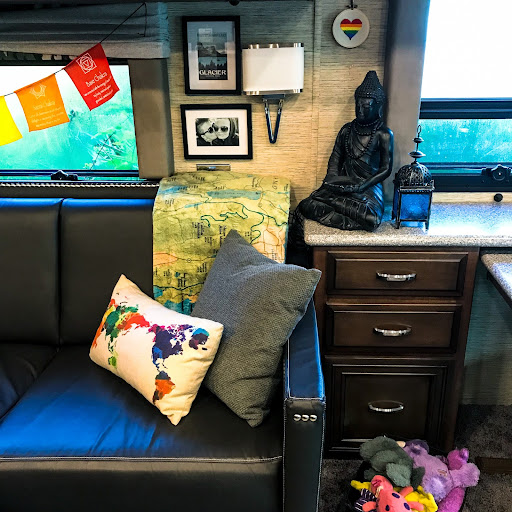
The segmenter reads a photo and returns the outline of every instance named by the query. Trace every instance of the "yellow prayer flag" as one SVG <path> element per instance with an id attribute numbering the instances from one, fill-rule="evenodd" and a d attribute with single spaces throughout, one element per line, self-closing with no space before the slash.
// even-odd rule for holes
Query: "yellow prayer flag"
<path id="1" fill-rule="evenodd" d="M 64 123 L 69 122 L 55 74 L 15 91 L 19 99 L 28 123 L 29 131 L 41 130 Z"/>
<path id="2" fill-rule="evenodd" d="M 8 144 L 13 142 L 22 138 L 22 136 L 14 121 L 14 120 L 9 110 L 4 96 L 0 96 L 0 146 Z"/>

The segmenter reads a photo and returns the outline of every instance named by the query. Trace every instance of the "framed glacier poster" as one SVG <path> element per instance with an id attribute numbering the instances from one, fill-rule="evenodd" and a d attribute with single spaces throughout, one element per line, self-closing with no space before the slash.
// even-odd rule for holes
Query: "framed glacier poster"
<path id="1" fill-rule="evenodd" d="M 241 95 L 241 54 L 240 31 L 240 16 L 212 16 L 208 17 L 196 16 L 184 16 L 182 21 L 185 83 L 185 92 L 189 95 Z"/>

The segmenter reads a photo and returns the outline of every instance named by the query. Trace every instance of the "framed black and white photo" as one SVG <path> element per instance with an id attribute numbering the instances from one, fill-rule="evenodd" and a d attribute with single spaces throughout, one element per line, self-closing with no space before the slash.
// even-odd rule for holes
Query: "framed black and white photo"
<path id="1" fill-rule="evenodd" d="M 208 17 L 196 16 L 186 16 L 182 18 L 185 80 L 185 93 L 191 95 L 226 95 L 230 94 L 241 95 L 241 55 L 240 32 L 240 16 L 212 16 Z"/>
<path id="2" fill-rule="evenodd" d="M 184 155 L 186 159 L 252 159 L 252 129 L 251 104 L 194 104 L 192 105 L 181 105 L 181 112 L 184 148 Z"/>

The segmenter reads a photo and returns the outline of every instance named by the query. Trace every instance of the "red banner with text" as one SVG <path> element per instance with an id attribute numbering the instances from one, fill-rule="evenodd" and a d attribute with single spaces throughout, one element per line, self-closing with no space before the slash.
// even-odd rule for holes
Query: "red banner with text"
<path id="1" fill-rule="evenodd" d="M 98 107 L 112 98 L 119 90 L 119 89 L 114 79 L 108 62 L 101 44 L 97 45 L 80 55 L 64 68 L 80 93 L 90 110 Z"/>

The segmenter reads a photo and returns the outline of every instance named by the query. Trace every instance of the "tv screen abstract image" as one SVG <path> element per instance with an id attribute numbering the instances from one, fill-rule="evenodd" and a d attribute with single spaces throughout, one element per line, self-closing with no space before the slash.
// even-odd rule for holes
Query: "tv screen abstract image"
<path id="1" fill-rule="evenodd" d="M 10 111 L 23 137 L 15 142 L 0 147 L 0 169 L 6 171 L 50 171 L 54 170 L 79 171 L 94 173 L 104 171 L 136 172 L 138 168 L 137 150 L 135 137 L 134 120 L 128 64 L 111 65 L 112 73 L 120 91 L 110 100 L 91 112 L 65 71 L 57 72 L 56 77 L 70 122 L 38 131 L 29 132 L 27 122 L 16 94 L 10 94 L 5 98 Z M 5 95 L 59 71 L 63 67 L 30 65 L 1 66 L 0 95 Z"/>

